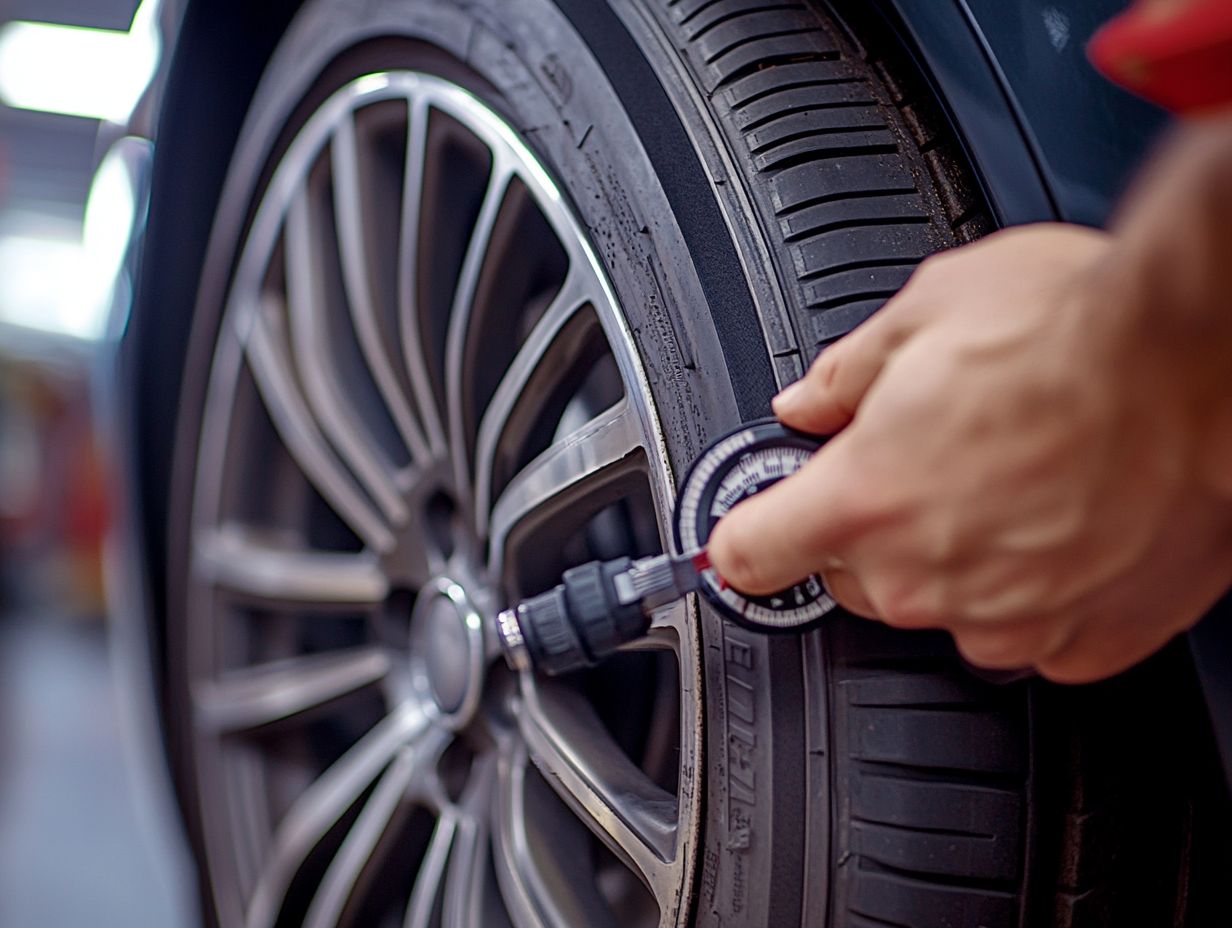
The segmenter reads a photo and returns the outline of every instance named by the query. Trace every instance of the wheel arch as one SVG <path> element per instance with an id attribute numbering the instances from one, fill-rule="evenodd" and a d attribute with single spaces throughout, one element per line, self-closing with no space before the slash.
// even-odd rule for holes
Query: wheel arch
<path id="1" fill-rule="evenodd" d="M 139 548 L 146 568 L 147 618 L 152 635 L 159 636 L 165 595 L 162 581 L 175 414 L 179 399 L 181 374 L 202 257 L 210 234 L 214 205 L 226 171 L 228 159 L 267 59 L 302 0 L 280 0 L 254 5 L 238 0 L 193 0 L 184 12 L 159 106 L 157 152 L 152 173 L 149 215 L 133 305 L 118 356 L 121 394 L 125 399 L 128 488 L 140 535 Z M 192 184 L 183 183 L 187 171 L 192 171 Z"/>
<path id="2" fill-rule="evenodd" d="M 891 24 L 929 82 L 985 187 L 986 195 L 1002 226 L 1054 219 L 1101 226 L 1167 120 L 1161 111 L 1118 88 L 1098 73 L 1085 57 L 1085 43 L 1095 28 L 1124 8 L 1119 0 L 994 3 L 970 0 L 876 0 L 875 10 Z"/>
<path id="3" fill-rule="evenodd" d="M 184 12 L 157 105 L 157 156 L 153 159 L 147 222 L 137 269 L 133 302 L 114 358 L 117 396 L 115 427 L 121 451 L 117 478 L 126 509 L 121 542 L 126 561 L 116 579 L 131 610 L 130 660 L 145 679 L 139 685 L 153 697 L 157 710 L 150 722 L 149 737 L 161 741 L 162 757 L 170 757 L 165 670 L 167 525 L 177 413 L 196 290 L 217 199 L 234 145 L 269 54 L 287 27 L 302 0 L 278 0 L 254 5 L 238 0 L 193 0 Z M 181 771 L 167 768 L 181 820 L 191 829 L 192 818 L 183 814 L 187 795 Z M 213 918 L 210 896 L 197 870 L 196 896 L 208 918 Z M 138 645 L 132 635 L 143 637 L 145 646 Z"/>
<path id="4" fill-rule="evenodd" d="M 866 13 L 879 18 L 885 31 L 894 37 L 928 85 L 953 134 L 959 140 L 999 226 L 1056 219 L 1059 215 L 1058 205 L 1042 171 L 1039 155 L 999 66 L 964 0 L 875 0 Z"/>

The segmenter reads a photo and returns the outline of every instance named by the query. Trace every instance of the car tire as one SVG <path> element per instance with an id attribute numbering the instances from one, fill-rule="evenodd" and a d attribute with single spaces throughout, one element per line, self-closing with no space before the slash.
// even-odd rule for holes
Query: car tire
<path id="1" fill-rule="evenodd" d="M 954 132 L 886 20 L 817 3 L 768 4 L 751 0 L 371 0 L 308 0 L 277 44 L 229 162 L 196 292 L 180 391 L 169 502 L 163 663 L 169 745 L 213 920 L 251 925 L 255 877 L 241 873 L 246 858 L 268 848 L 269 834 L 235 844 L 241 817 L 270 811 L 231 802 L 242 772 L 211 780 L 222 768 L 203 759 L 200 638 L 187 619 L 203 595 L 193 575 L 202 558 L 199 516 L 208 407 L 244 251 L 282 162 L 304 128 L 340 90 L 369 74 L 412 72 L 450 81 L 499 117 L 546 169 L 611 286 L 661 439 L 666 494 L 710 438 L 767 411 L 774 391 L 799 377 L 818 352 L 875 312 L 927 255 L 991 232 L 993 221 Z M 943 634 L 900 632 L 845 615 L 803 636 L 757 636 L 701 606 L 693 619 L 694 662 L 678 683 L 697 695 L 695 744 L 682 743 L 680 761 L 693 793 L 678 791 L 680 880 L 656 909 L 698 926 L 1091 926 L 1116 923 L 1185 924 L 1204 869 L 1191 861 L 1206 832 L 1175 825 L 1219 804 L 1207 743 L 1198 716 L 1186 657 L 1174 651 L 1123 680 L 1071 694 L 1037 682 L 997 686 L 971 675 Z M 327 861 L 286 878 L 269 924 L 314 918 Z M 447 924 L 568 924 L 532 905 L 504 915 L 444 915 Z M 1149 760 L 1134 752 L 1137 724 L 1105 721 L 1117 705 L 1157 739 Z M 358 801 L 329 833 L 339 856 L 364 804 Z M 506 599 L 551 579 L 531 573 L 496 585 Z M 367 920 L 375 910 L 344 899 L 339 919 Z M 1191 761 L 1182 771 L 1160 759 L 1164 744 Z M 249 738 L 239 750 L 241 767 L 263 751 Z M 605 919 L 626 912 L 608 898 Z M 260 471 L 263 451 L 243 465 Z M 621 689 L 610 676 L 593 685 Z"/>

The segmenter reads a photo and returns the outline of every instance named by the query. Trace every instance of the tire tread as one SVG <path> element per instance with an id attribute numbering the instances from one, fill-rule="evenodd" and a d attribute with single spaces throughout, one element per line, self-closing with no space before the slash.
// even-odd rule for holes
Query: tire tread
<path id="1" fill-rule="evenodd" d="M 1070 793 L 1051 797 L 1039 778 L 1066 769 L 1064 760 L 1041 754 L 1037 686 L 998 687 L 976 679 L 960 663 L 947 636 L 908 634 L 844 618 L 823 631 L 831 739 L 828 784 L 810 784 L 809 796 L 828 796 L 829 811 L 807 811 L 832 862 L 828 912 L 804 912 L 802 925 L 877 928 L 1055 925 L 1059 928 L 1091 928 L 1108 923 L 1109 912 L 1134 913 L 1117 899 L 1152 899 L 1107 853 L 1112 846 L 1147 846 L 1123 833 L 1141 813 L 1132 793 L 1114 788 L 1115 776 L 1091 788 L 1092 751 L 1069 760 Z M 770 3 L 757 0 L 645 0 L 656 12 L 711 109 L 753 201 L 784 294 L 797 348 L 773 351 L 780 377 L 798 378 L 818 352 L 879 310 L 929 254 L 980 238 L 995 228 L 988 206 L 929 90 L 900 55 L 859 42 L 824 1 Z"/>
<path id="2" fill-rule="evenodd" d="M 769 7 L 753 0 L 659 2 L 685 60 L 708 97 L 748 178 L 791 310 L 802 369 L 821 347 L 848 332 L 882 306 L 926 256 L 963 240 L 960 225 L 988 226 L 972 184 L 939 184 L 952 171 L 943 138 L 897 84 L 881 81 L 882 70 L 814 9 Z M 830 633 L 845 659 L 831 662 L 832 731 L 848 743 L 835 742 L 831 758 L 833 829 L 832 919 L 805 914 L 806 924 L 902 926 L 928 924 L 964 926 L 1017 924 L 1022 904 L 1028 769 L 1025 696 L 1020 689 L 1009 696 L 969 677 L 946 648 L 921 660 L 917 637 L 882 631 L 871 640 L 854 625 L 854 634 Z"/>

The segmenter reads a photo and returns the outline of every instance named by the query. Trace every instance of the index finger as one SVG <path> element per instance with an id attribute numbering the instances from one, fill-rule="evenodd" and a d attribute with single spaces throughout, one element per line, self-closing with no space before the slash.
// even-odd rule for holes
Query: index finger
<path id="1" fill-rule="evenodd" d="M 850 484 L 853 476 L 845 433 L 825 444 L 801 470 L 739 504 L 718 523 L 707 544 L 711 563 L 722 578 L 741 592 L 758 595 L 776 592 L 841 561 L 846 542 L 856 528 L 857 516 L 851 504 Z"/>

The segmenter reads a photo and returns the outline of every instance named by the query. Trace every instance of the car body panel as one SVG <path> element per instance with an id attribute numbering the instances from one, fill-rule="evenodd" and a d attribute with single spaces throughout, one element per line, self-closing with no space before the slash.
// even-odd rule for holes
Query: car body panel
<path id="1" fill-rule="evenodd" d="M 1058 218 L 1057 207 L 1003 78 L 968 14 L 956 0 L 883 0 L 882 13 L 902 35 L 903 44 L 915 54 L 921 72 L 930 80 L 971 160 L 999 225 L 1012 225 Z"/>
<path id="2" fill-rule="evenodd" d="M 1063 220 L 1101 225 L 1168 120 L 1164 112 L 1116 86 L 1097 72 L 1086 57 L 1086 44 L 1098 27 L 1126 7 L 1126 0 L 1024 0 L 1012 5 L 1000 0 L 961 0 L 998 65 L 1023 121 Z"/>
<path id="3" fill-rule="evenodd" d="M 1165 113 L 1108 82 L 1088 61 L 1084 47 L 1098 26 L 1125 8 L 1125 0 L 1017 0 L 887 0 L 908 32 L 924 66 L 950 110 L 1002 223 L 1013 224 L 1051 218 L 1102 226 L 1131 176 L 1169 121 Z"/>

